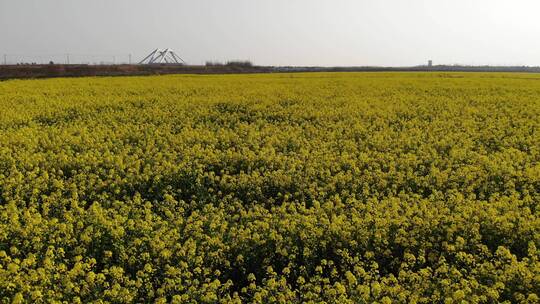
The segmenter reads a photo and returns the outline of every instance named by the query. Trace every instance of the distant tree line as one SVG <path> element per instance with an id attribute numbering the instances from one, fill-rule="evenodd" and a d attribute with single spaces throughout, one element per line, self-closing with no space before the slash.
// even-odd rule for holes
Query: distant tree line
<path id="1" fill-rule="evenodd" d="M 207 61 L 205 65 L 208 66 L 224 66 L 243 67 L 253 67 L 253 63 L 251 61 L 247 60 L 231 60 L 233 61 L 228 61 L 225 63 L 220 62 L 216 61 Z"/>

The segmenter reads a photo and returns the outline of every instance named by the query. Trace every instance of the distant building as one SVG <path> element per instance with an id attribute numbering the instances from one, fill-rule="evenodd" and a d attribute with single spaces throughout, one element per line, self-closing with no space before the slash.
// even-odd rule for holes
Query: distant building
<path id="1" fill-rule="evenodd" d="M 433 65 L 433 61 L 432 60 L 428 60 L 428 67 L 432 67 Z"/>

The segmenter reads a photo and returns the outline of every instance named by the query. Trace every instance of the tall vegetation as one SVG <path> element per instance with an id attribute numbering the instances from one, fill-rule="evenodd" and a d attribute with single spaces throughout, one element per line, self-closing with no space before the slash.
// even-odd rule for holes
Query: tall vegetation
<path id="1" fill-rule="evenodd" d="M 148 303 L 497 303 L 531 303 L 540 301 L 540 76 L 521 74 L 318 73 L 238 76 L 173 76 L 9 81 L 0 83 L 0 301 L 4 303 Z"/>

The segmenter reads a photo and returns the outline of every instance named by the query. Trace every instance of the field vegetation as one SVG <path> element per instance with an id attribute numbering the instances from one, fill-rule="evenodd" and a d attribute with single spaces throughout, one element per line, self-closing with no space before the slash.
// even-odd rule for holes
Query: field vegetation
<path id="1" fill-rule="evenodd" d="M 495 303 L 538 303 L 540 290 L 540 74 L 461 73 L 316 73 L 212 76 L 170 76 L 0 81 L 0 303 Z"/>

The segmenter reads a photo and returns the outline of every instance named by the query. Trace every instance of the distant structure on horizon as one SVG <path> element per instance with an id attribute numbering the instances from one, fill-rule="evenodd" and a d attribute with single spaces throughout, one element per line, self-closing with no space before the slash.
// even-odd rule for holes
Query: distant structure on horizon
<path id="1" fill-rule="evenodd" d="M 433 61 L 432 60 L 428 60 L 428 67 L 432 67 L 433 65 Z"/>
<path id="2" fill-rule="evenodd" d="M 168 49 L 156 49 L 139 62 L 139 64 L 185 64 L 185 61 L 175 52 L 171 49 L 167 48 Z"/>

